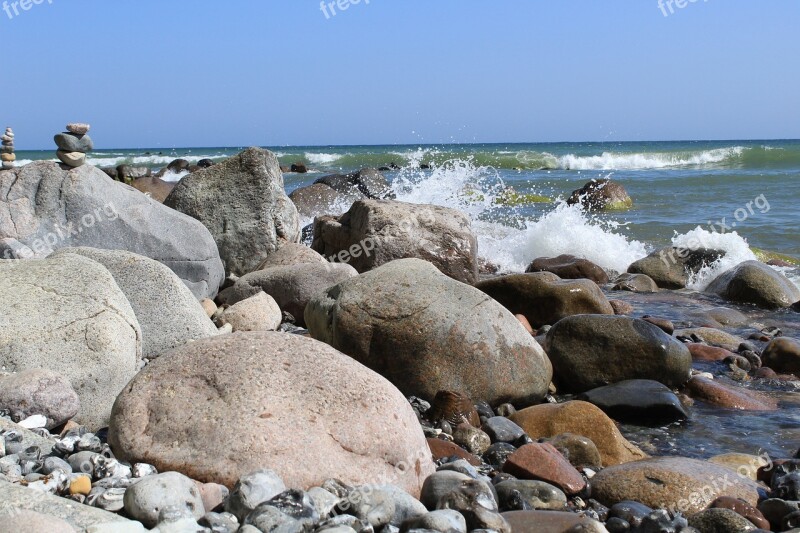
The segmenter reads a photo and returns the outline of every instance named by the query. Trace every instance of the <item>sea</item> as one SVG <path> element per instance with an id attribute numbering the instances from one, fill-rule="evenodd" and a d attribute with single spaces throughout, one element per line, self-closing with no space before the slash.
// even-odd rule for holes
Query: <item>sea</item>
<path id="1" fill-rule="evenodd" d="M 608 296 L 629 301 L 637 310 L 636 316 L 650 314 L 667 318 L 684 327 L 702 324 L 702 312 L 724 303 L 702 292 L 717 275 L 741 262 L 755 258 L 758 250 L 772 252 L 790 263 L 800 261 L 800 215 L 800 140 L 746 140 L 732 141 L 617 142 L 346 146 L 268 146 L 285 166 L 303 162 L 308 173 L 284 173 L 286 192 L 310 184 L 323 175 L 350 172 L 366 167 L 384 167 L 398 200 L 456 208 L 470 215 L 479 243 L 479 255 L 504 273 L 522 272 L 534 258 L 570 254 L 586 258 L 611 271 L 622 272 L 633 262 L 662 247 L 700 241 L 707 247 L 726 251 L 725 260 L 708 267 L 691 279 L 688 290 L 649 296 L 619 293 Z M 793 455 L 800 442 L 800 390 L 791 384 L 750 382 L 739 385 L 768 393 L 780 400 L 781 410 L 770 413 L 752 413 L 697 406 L 691 420 L 657 429 L 622 425 L 623 434 L 652 454 L 706 457 L 727 452 L 766 453 L 774 457 Z M 124 164 L 161 169 L 174 159 L 222 161 L 246 147 L 219 148 L 132 149 L 96 150 L 87 160 L 100 168 Z M 623 185 L 634 202 L 629 210 L 589 214 L 565 202 L 572 192 L 591 180 L 609 178 Z M 760 328 L 778 328 L 783 334 L 800 339 L 800 314 L 789 311 L 769 312 L 727 304 L 747 314 L 749 323 L 728 328 L 746 339 Z M 55 157 L 53 151 L 18 151 L 18 164 Z M 778 268 L 800 287 L 800 269 L 790 266 Z M 185 174 L 169 173 L 163 179 L 178 182 Z M 718 375 L 719 368 L 706 369 Z"/>

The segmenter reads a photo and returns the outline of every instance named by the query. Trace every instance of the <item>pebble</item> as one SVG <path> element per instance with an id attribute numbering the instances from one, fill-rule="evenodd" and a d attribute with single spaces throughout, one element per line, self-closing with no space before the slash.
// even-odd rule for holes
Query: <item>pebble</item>
<path id="1" fill-rule="evenodd" d="M 507 480 L 495 485 L 500 503 L 501 510 L 565 510 L 567 503 L 567 496 L 562 490 L 546 482 L 533 480 Z M 523 509 L 511 508 L 508 504 L 516 492 L 529 507 L 529 509 Z"/>
<path id="2" fill-rule="evenodd" d="M 512 443 L 520 439 L 525 433 L 524 429 L 507 418 L 503 416 L 497 416 L 488 419 L 482 426 L 483 431 L 491 438 L 491 442 L 501 442 Z"/>
<path id="3" fill-rule="evenodd" d="M 428 513 L 422 516 L 409 520 L 403 524 L 401 531 L 405 533 L 411 530 L 425 530 L 436 531 L 442 533 L 467 533 L 467 526 L 466 521 L 463 515 L 455 510 L 447 509 L 443 509 Z"/>
<path id="4" fill-rule="evenodd" d="M 201 518 L 205 513 L 201 496 L 195 482 L 184 475 L 174 472 L 168 472 L 161 474 L 146 477 L 133 484 L 124 493 L 124 507 L 127 514 L 141 522 L 147 527 L 152 528 L 159 522 L 159 513 L 164 509 L 175 506 L 189 510 L 195 519 Z"/>
<path id="5" fill-rule="evenodd" d="M 241 521 L 261 504 L 286 491 L 286 486 L 279 476 L 274 471 L 267 469 L 262 469 L 243 476 L 238 481 L 231 492 L 225 504 L 225 510 Z"/>
<path id="6" fill-rule="evenodd" d="M 91 492 L 92 488 L 91 480 L 88 476 L 84 475 L 77 475 L 70 481 L 69 490 L 69 494 L 72 495 L 78 494 L 87 495 Z"/>
<path id="7" fill-rule="evenodd" d="M 488 434 L 481 430 L 466 423 L 463 423 L 457 427 L 453 433 L 453 438 L 455 442 L 463 447 L 468 451 L 476 455 L 481 455 L 492 445 L 492 440 Z"/>

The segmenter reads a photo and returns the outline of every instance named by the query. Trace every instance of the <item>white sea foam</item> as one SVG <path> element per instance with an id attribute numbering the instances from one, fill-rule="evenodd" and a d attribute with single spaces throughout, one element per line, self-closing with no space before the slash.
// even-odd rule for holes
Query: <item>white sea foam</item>
<path id="1" fill-rule="evenodd" d="M 691 166 L 698 166 L 719 163 L 742 154 L 744 147 L 730 147 L 703 151 L 695 153 L 660 153 L 656 152 L 648 153 L 617 153 L 607 152 L 597 156 L 578 156 L 571 154 L 557 158 L 558 168 L 568 170 L 647 170 Z"/>
<path id="2" fill-rule="evenodd" d="M 697 274 L 690 277 L 687 287 L 699 291 L 705 290 L 712 281 L 721 274 L 735 267 L 742 262 L 757 259 L 746 240 L 736 232 L 722 233 L 709 231 L 698 226 L 698 227 L 684 234 L 677 235 L 672 239 L 673 246 L 680 248 L 695 249 L 702 248 L 725 251 L 725 255 L 719 260 L 702 268 Z"/>
<path id="3" fill-rule="evenodd" d="M 324 165 L 330 164 L 336 161 L 342 157 L 342 154 L 319 153 L 308 152 L 303 155 L 311 164 Z"/>
<path id="4" fill-rule="evenodd" d="M 184 170 L 185 171 L 175 172 L 169 169 L 161 178 L 163 181 L 175 183 L 179 181 L 185 176 L 189 174 L 189 172 Z"/>

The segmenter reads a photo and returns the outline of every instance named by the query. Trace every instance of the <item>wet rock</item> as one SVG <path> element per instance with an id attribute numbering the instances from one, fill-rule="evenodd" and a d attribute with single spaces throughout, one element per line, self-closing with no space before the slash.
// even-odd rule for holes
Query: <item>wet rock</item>
<path id="1" fill-rule="evenodd" d="M 232 292 L 227 299 L 227 304 L 235 304 L 262 291 L 274 298 L 281 310 L 290 313 L 295 319 L 298 326 L 305 327 L 304 312 L 309 301 L 323 291 L 358 275 L 350 265 L 329 263 L 304 263 L 292 266 L 274 267 L 263 270 L 256 271 L 241 277 L 235 284 Z"/>
<path id="2" fill-rule="evenodd" d="M 141 329 L 128 301 L 107 269 L 91 260 L 71 254 L 42 261 L 32 261 L 23 268 L 12 261 L 0 261 L 0 298 L 11 312 L 0 315 L 0 344 L 3 348 L 0 358 L 0 366 L 14 372 L 35 369 L 46 369 L 59 374 L 68 380 L 79 396 L 81 408 L 75 420 L 95 429 L 107 425 L 114 397 L 135 374 L 141 355 Z"/>
<path id="3" fill-rule="evenodd" d="M 771 341 L 762 354 L 762 360 L 763 364 L 780 373 L 790 373 L 800 376 L 800 341 L 790 338 L 780 337 Z"/>
<path id="4" fill-rule="evenodd" d="M 655 325 L 670 336 L 674 333 L 675 327 L 672 321 L 665 319 L 656 317 L 646 316 L 642 318 L 645 321 Z"/>
<path id="5" fill-rule="evenodd" d="M 716 380 L 712 380 L 698 376 L 693 376 L 687 384 L 686 391 L 692 398 L 702 400 L 719 407 L 742 410 L 761 411 L 773 411 L 777 409 L 777 401 L 763 394 L 742 388 L 724 384 Z"/>
<path id="6" fill-rule="evenodd" d="M 786 517 L 796 512 L 800 511 L 800 502 L 785 501 L 777 498 L 771 498 L 763 501 L 758 504 L 757 508 L 769 522 L 773 531 L 781 531 Z"/>
<path id="7" fill-rule="evenodd" d="M 562 279 L 588 279 L 595 282 L 599 285 L 603 285 L 609 282 L 609 278 L 604 269 L 588 260 L 571 255 L 561 255 L 555 258 L 545 257 L 535 259 L 529 266 L 526 271 L 527 273 L 540 272 L 550 272 L 557 275 Z"/>
<path id="8" fill-rule="evenodd" d="M 237 517 L 241 521 L 260 504 L 286 491 L 286 487 L 281 479 L 274 471 L 267 469 L 261 469 L 243 476 L 238 480 L 225 503 L 225 511 Z"/>
<path id="9" fill-rule="evenodd" d="M 745 341 L 742 338 L 718 329 L 705 327 L 692 328 L 676 330 L 674 336 L 689 339 L 696 343 L 704 342 L 714 346 L 723 348 L 732 352 L 737 352 L 739 347 Z"/>
<path id="10" fill-rule="evenodd" d="M 628 291 L 638 293 L 654 293 L 659 291 L 659 287 L 653 279 L 644 274 L 640 274 L 624 273 L 617 278 L 614 282 L 615 284 L 612 290 Z"/>
<path id="11" fill-rule="evenodd" d="M 644 520 L 654 511 L 649 507 L 640 503 L 632 501 L 624 501 L 616 504 L 610 507 L 608 515 L 609 519 L 618 519 L 623 520 L 631 529 L 636 530 L 641 527 Z M 609 525 L 612 522 L 609 520 Z"/>
<path id="12" fill-rule="evenodd" d="M 581 189 L 575 190 L 567 201 L 567 205 L 574 205 L 579 204 L 584 209 L 588 211 L 598 211 L 621 210 L 630 208 L 634 203 L 622 185 L 609 179 L 594 179 L 584 185 Z"/>
<path id="13" fill-rule="evenodd" d="M 665 289 L 681 289 L 687 286 L 690 274 L 694 274 L 704 267 L 716 261 L 723 256 L 724 252 L 700 248 L 696 250 L 681 248 L 667 247 L 654 252 L 647 257 L 633 263 L 628 269 L 628 273 L 635 274 L 645 274 L 655 281 L 658 287 Z"/>
<path id="14" fill-rule="evenodd" d="M 439 439 L 428 438 L 427 441 L 429 447 L 434 461 L 455 456 L 465 460 L 474 466 L 479 466 L 481 463 L 480 459 L 451 442 Z"/>
<path id="15" fill-rule="evenodd" d="M 539 328 L 545 325 L 551 325 L 566 317 L 582 314 L 597 314 L 614 315 L 614 310 L 597 285 L 589 280 L 562 280 L 554 274 L 547 272 L 539 272 L 504 276 L 476 283 L 476 287 L 493 298 L 514 314 L 523 314 L 534 328 Z"/>
<path id="16" fill-rule="evenodd" d="M 122 250 L 104 250 L 83 247 L 60 249 L 53 257 L 70 254 L 86 257 L 103 265 L 111 274 L 131 305 L 142 330 L 142 354 L 144 358 L 153 359 L 170 350 L 191 341 L 216 335 L 217 331 L 213 323 L 209 320 L 193 294 L 169 268 L 153 259 Z"/>
<path id="17" fill-rule="evenodd" d="M 278 161 L 273 153 L 259 148 L 251 148 L 219 164 L 195 172 L 181 180 L 165 201 L 165 205 L 201 221 L 210 231 L 216 242 L 227 273 L 242 275 L 254 271 L 268 255 L 286 243 L 298 242 L 300 235 L 299 215 L 294 205 L 284 192 L 283 176 L 280 171 Z"/>
<path id="18" fill-rule="evenodd" d="M 615 315 L 625 316 L 626 315 L 631 315 L 634 311 L 634 307 L 630 303 L 620 300 L 608 300 L 612 307 Z"/>
<path id="19" fill-rule="evenodd" d="M 648 380 L 628 380 L 592 390 L 578 396 L 579 400 L 587 401 L 597 406 L 612 418 L 618 421 L 647 425 L 660 425 L 688 418 L 688 414 L 675 393 L 659 382 Z"/>
<path id="20" fill-rule="evenodd" d="M 510 418 L 525 430 L 528 435 L 535 439 L 552 437 L 565 433 L 572 433 L 588 437 L 597 447 L 604 465 L 614 465 L 645 458 L 645 454 L 622 436 L 613 421 L 598 408 L 586 402 L 573 401 L 560 404 L 545 404 L 523 409 Z"/>
<path id="21" fill-rule="evenodd" d="M 271 296 L 262 291 L 255 295 L 238 302 L 224 310 L 220 319 L 222 324 L 230 324 L 234 332 L 243 331 L 276 331 L 284 318 L 281 309 Z"/>
<path id="22" fill-rule="evenodd" d="M 670 387 L 679 387 L 688 380 L 691 366 L 691 356 L 687 348 L 650 323 L 626 317 L 581 315 L 566 318 L 556 323 L 548 333 L 545 348 L 554 368 L 554 380 L 559 389 L 568 392 L 583 392 L 602 386 L 632 379 L 646 379 L 658 381 Z"/>
<path id="23" fill-rule="evenodd" d="M 756 526 L 748 520 L 730 509 L 714 508 L 702 511 L 693 515 L 689 519 L 689 525 L 695 528 L 702 533 L 742 533 L 755 530 Z"/>
<path id="24" fill-rule="evenodd" d="M 691 343 L 686 345 L 692 356 L 693 361 L 713 362 L 722 361 L 736 354 L 723 348 L 697 343 Z"/>
<path id="25" fill-rule="evenodd" d="M 492 442 L 488 434 L 481 430 L 465 423 L 458 426 L 453 433 L 454 442 L 465 448 L 467 451 L 476 455 L 482 455 L 488 449 Z"/>
<path id="26" fill-rule="evenodd" d="M 543 481 L 557 487 L 569 495 L 579 494 L 586 486 L 586 482 L 570 463 L 551 444 L 528 444 L 520 448 L 508 458 L 503 467 L 503 471 L 511 474 L 520 479 L 529 479 Z"/>
<path id="27" fill-rule="evenodd" d="M 541 442 L 546 442 L 551 444 L 576 468 L 591 468 L 596 470 L 602 467 L 602 460 L 599 452 L 596 446 L 592 440 L 583 436 L 570 433 L 564 433 L 547 439 L 541 439 Z"/>
<path id="28" fill-rule="evenodd" d="M 474 284 L 478 278 L 477 239 L 468 216 L 456 210 L 438 206 L 403 203 L 389 200 L 357 200 L 349 211 L 340 217 L 316 217 L 314 224 L 314 240 L 311 248 L 327 257 L 335 256 L 339 262 L 347 262 L 359 272 L 366 272 L 398 259 L 416 258 L 428 261 L 449 277 L 468 284 Z"/>
<path id="29" fill-rule="evenodd" d="M 475 289 L 444 276 L 433 265 L 417 259 L 405 259 L 393 262 L 331 288 L 315 297 L 308 305 L 305 317 L 311 336 L 344 351 L 358 361 L 386 377 L 407 395 L 432 398 L 441 390 L 459 391 L 470 398 L 482 398 L 493 404 L 509 402 L 528 405 L 542 398 L 547 390 L 551 375 L 550 363 L 542 349 L 511 314 L 488 296 Z"/>
<path id="30" fill-rule="evenodd" d="M 267 255 L 263 262 L 258 266 L 257 270 L 265 270 L 272 267 L 287 266 L 292 266 L 307 263 L 327 263 L 326 259 L 321 255 L 303 244 L 295 243 L 286 243 L 275 251 Z"/>
<path id="31" fill-rule="evenodd" d="M 318 216 L 325 215 L 339 215 L 347 210 L 357 200 L 365 198 L 358 190 L 342 193 L 325 184 L 316 183 L 309 186 L 297 188 L 290 193 L 289 197 L 296 206 L 301 217 L 305 219 L 313 219 Z"/>
<path id="32" fill-rule="evenodd" d="M 119 458 L 132 462 L 147 462 L 162 471 L 179 471 L 199 481 L 221 483 L 231 488 L 241 476 L 270 464 L 289 487 L 311 488 L 332 477 L 352 483 L 370 483 L 385 475 L 413 495 L 418 492 L 423 478 L 433 470 L 419 423 L 406 398 L 389 383 L 350 358 L 321 343 L 305 337 L 271 332 L 245 332 L 201 340 L 170 352 L 168 359 L 159 358 L 138 374 L 116 401 L 108 439 Z M 214 431 L 203 432 L 203 439 L 196 438 L 199 424 L 203 428 L 209 419 L 214 421 Z M 392 439 L 376 439 L 374 435 L 392 433 Z M 220 463 L 220 455 L 229 459 Z"/>
<path id="33" fill-rule="evenodd" d="M 483 456 L 485 461 L 497 469 L 500 470 L 509 456 L 515 452 L 517 448 L 511 444 L 498 442 L 489 447 Z"/>
<path id="34" fill-rule="evenodd" d="M 427 478 L 423 485 L 420 500 L 424 506 L 430 510 L 448 508 L 462 510 L 459 506 L 446 506 L 446 498 L 455 493 L 463 493 L 473 504 L 481 506 L 490 511 L 497 511 L 498 507 L 492 487 L 487 482 L 480 480 L 475 480 L 466 475 L 452 471 L 438 471 Z"/>
<path id="35" fill-rule="evenodd" d="M 23 420 L 33 415 L 42 415 L 46 417 L 46 428 L 52 429 L 74 417 L 80 411 L 80 401 L 78 396 L 67 379 L 53 371 L 41 369 L 32 369 L 5 376 L 0 375 L 0 410 L 8 410 L 12 418 L 18 421 Z"/>
<path id="36" fill-rule="evenodd" d="M 782 274 L 765 264 L 758 261 L 747 261 L 717 277 L 708 287 L 706 291 L 717 295 L 728 301 L 746 304 L 753 304 L 766 309 L 788 308 L 800 298 L 800 290 Z"/>
<path id="37" fill-rule="evenodd" d="M 728 497 L 719 497 L 709 506 L 712 508 L 728 509 L 736 512 L 739 516 L 743 517 L 752 523 L 756 527 L 761 529 L 770 530 L 770 524 L 759 510 L 744 501 Z M 694 528 L 698 526 L 693 524 Z"/>
<path id="38" fill-rule="evenodd" d="M 661 508 L 690 515 L 705 509 L 715 498 L 722 496 L 741 498 L 751 505 L 755 505 L 759 498 L 759 487 L 753 481 L 739 477 L 736 473 L 724 467 L 697 460 L 679 457 L 661 457 L 609 467 L 596 474 L 592 480 L 592 496 L 605 505 L 612 505 L 624 501 L 636 501 L 653 508 Z"/>

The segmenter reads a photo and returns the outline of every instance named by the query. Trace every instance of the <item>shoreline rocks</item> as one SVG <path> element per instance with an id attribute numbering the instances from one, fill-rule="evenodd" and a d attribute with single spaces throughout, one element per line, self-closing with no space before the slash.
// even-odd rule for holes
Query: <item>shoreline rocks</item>
<path id="1" fill-rule="evenodd" d="M 609 211 L 630 209 L 634 203 L 622 185 L 609 179 L 593 179 L 580 189 L 573 191 L 567 202 L 568 205 L 573 205 L 580 204 L 582 208 L 588 211 Z"/>
<path id="2" fill-rule="evenodd" d="M 787 278 L 767 265 L 756 261 L 747 261 L 724 273 L 711 282 L 706 291 L 715 294 L 728 301 L 745 304 L 752 304 L 765 309 L 773 309 L 788 308 L 800 298 L 800 290 Z"/>

